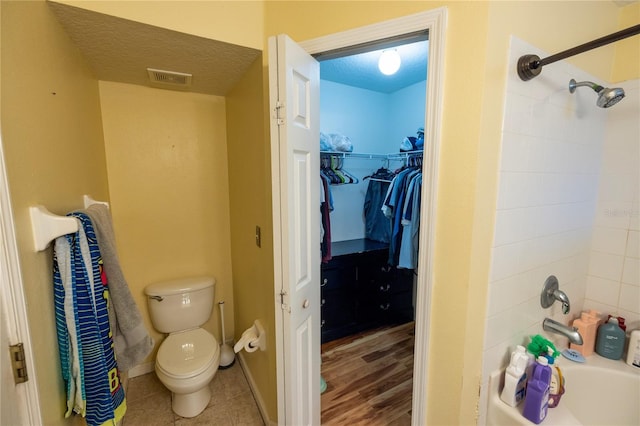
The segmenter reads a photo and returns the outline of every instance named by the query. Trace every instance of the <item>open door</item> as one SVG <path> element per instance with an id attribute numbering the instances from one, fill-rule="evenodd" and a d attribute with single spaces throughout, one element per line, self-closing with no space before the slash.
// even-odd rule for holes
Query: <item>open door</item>
<path id="1" fill-rule="evenodd" d="M 285 425 L 320 425 L 320 211 L 319 150 L 319 63 L 285 35 L 269 38 L 269 73 L 271 146 L 273 186 L 274 255 L 275 269 L 277 369 L 278 385 L 278 423 Z"/>

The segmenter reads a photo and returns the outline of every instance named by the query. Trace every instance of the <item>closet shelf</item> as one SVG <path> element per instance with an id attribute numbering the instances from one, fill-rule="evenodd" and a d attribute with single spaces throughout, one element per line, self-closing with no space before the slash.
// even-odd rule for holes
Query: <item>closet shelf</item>
<path id="1" fill-rule="evenodd" d="M 60 236 L 75 232 L 79 229 L 76 219 L 71 217 L 56 215 L 50 212 L 42 205 L 37 205 L 29 208 L 35 249 L 37 252 L 45 250 L 51 241 Z M 94 200 L 89 195 L 84 195 L 83 198 L 85 209 L 94 204 L 103 204 L 109 206 L 108 202 L 102 202 Z"/>
<path id="2" fill-rule="evenodd" d="M 359 158 L 372 159 L 395 160 L 403 160 L 413 156 L 423 155 L 423 151 L 421 150 L 419 151 L 412 151 L 393 153 L 386 154 L 374 153 L 343 152 L 329 151 L 320 151 L 321 155 L 329 156 L 333 156 L 341 158 Z"/>

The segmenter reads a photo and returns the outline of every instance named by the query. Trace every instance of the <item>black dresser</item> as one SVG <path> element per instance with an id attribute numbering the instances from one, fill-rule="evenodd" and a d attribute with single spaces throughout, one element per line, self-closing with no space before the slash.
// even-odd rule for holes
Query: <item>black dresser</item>
<path id="1" fill-rule="evenodd" d="M 321 339 L 323 343 L 358 332 L 384 325 L 400 324 L 414 320 L 413 301 L 413 270 L 398 269 L 387 264 L 389 245 L 366 239 L 359 239 L 332 243 L 332 260 L 321 265 Z"/>

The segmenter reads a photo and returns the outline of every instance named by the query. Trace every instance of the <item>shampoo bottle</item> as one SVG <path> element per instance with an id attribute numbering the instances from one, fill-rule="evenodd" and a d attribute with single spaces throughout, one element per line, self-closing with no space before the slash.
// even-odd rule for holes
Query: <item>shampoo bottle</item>
<path id="1" fill-rule="evenodd" d="M 593 353 L 595 345 L 598 326 L 598 317 L 586 312 L 583 312 L 580 318 L 575 319 L 573 322 L 573 327 L 576 327 L 583 339 L 583 345 L 577 345 L 573 343 L 570 343 L 570 348 L 579 352 L 585 357 L 590 355 Z"/>
<path id="2" fill-rule="evenodd" d="M 607 323 L 601 325 L 598 329 L 596 348 L 597 353 L 602 356 L 610 359 L 617 360 L 621 358 L 623 352 L 625 340 L 625 333 L 618 325 L 618 319 L 615 317 L 611 317 Z"/>
<path id="3" fill-rule="evenodd" d="M 548 360 L 543 356 L 539 356 L 533 371 L 533 375 L 531 379 L 528 383 L 523 413 L 524 417 L 536 424 L 541 423 L 546 417 L 548 410 L 549 395 L 551 378 L 551 369 L 548 365 Z"/>
<path id="4" fill-rule="evenodd" d="M 626 359 L 626 363 L 632 366 L 640 368 L 640 330 L 634 330 L 630 333 L 628 349 Z"/>
<path id="5" fill-rule="evenodd" d="M 501 400 L 513 407 L 517 406 L 524 398 L 526 389 L 527 376 L 526 372 L 528 364 L 528 357 L 523 346 L 518 345 L 512 354 L 510 359 L 510 363 L 505 372 L 505 383 L 501 395 Z"/>

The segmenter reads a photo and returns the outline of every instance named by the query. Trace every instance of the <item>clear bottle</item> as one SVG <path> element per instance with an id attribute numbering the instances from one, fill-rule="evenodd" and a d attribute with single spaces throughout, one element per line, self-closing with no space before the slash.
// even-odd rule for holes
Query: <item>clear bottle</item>
<path id="1" fill-rule="evenodd" d="M 600 355 L 609 359 L 618 360 L 622 357 L 626 337 L 624 331 L 619 326 L 617 317 L 611 317 L 608 322 L 602 325 L 598 329 L 596 348 L 596 352 Z"/>
<path id="2" fill-rule="evenodd" d="M 536 424 L 541 423 L 546 417 L 548 409 L 550 386 L 552 372 L 548 364 L 548 360 L 543 356 L 539 356 L 535 365 L 532 378 L 528 381 L 523 413 L 524 417 Z"/>

